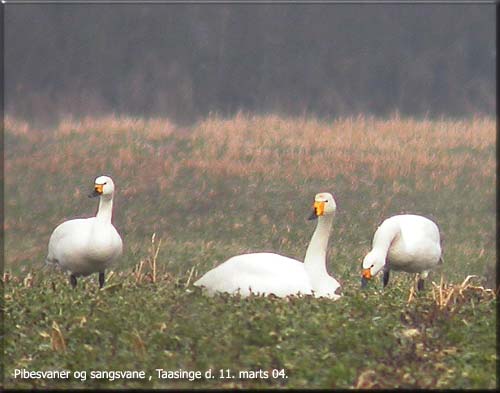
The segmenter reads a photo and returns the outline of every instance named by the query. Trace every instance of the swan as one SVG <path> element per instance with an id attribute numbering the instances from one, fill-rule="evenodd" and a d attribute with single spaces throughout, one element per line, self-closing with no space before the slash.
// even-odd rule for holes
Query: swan
<path id="1" fill-rule="evenodd" d="M 310 220 L 318 218 L 318 222 L 310 243 L 307 249 L 304 262 L 277 254 L 267 252 L 243 254 L 232 257 L 217 267 L 209 271 L 194 283 L 195 286 L 202 287 L 210 294 L 217 292 L 227 292 L 231 294 L 239 294 L 244 297 L 252 293 L 266 295 L 272 294 L 278 297 L 301 294 L 306 295 L 312 294 L 316 297 L 324 297 L 336 300 L 341 296 L 335 292 L 340 288 L 339 282 L 329 275 L 326 268 L 326 255 L 329 236 L 333 221 L 336 204 L 332 194 L 324 192 L 316 195 Z"/>
<path id="2" fill-rule="evenodd" d="M 105 280 L 104 270 L 122 254 L 122 239 L 111 222 L 113 201 L 114 184 L 111 178 L 107 176 L 100 176 L 95 179 L 93 193 L 88 197 L 100 197 L 99 204 L 96 216 L 89 218 L 68 220 L 57 226 L 51 235 L 48 246 L 48 255 L 46 259 L 47 264 L 56 265 L 70 273 L 70 283 L 73 288 L 77 285 L 77 277 L 90 275 L 95 272 L 99 272 L 99 287 L 103 288 Z"/>
<path id="3" fill-rule="evenodd" d="M 412 273 L 420 273 L 417 285 L 418 290 L 424 290 L 424 280 L 430 271 L 443 262 L 438 226 L 428 218 L 418 215 L 406 214 L 393 216 L 385 220 L 377 229 L 373 238 L 372 249 L 364 258 L 362 266 L 362 287 L 366 286 L 367 281 L 383 269 L 383 286 L 388 285 L 390 269 Z"/>

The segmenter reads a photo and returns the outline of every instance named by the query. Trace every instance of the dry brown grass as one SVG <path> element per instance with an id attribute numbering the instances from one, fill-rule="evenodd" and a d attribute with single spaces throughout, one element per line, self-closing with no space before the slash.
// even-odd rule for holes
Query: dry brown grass
<path id="1" fill-rule="evenodd" d="M 491 289 L 485 288 L 482 286 L 474 285 L 470 282 L 474 279 L 478 279 L 480 278 L 474 275 L 469 275 L 464 279 L 462 283 L 458 284 L 445 283 L 442 276 L 439 284 L 433 283 L 432 294 L 435 304 L 442 310 L 467 301 L 474 296 L 481 298 L 493 300 L 497 297 L 497 292 Z"/>
<path id="2" fill-rule="evenodd" d="M 57 129 L 57 135 L 67 135 L 73 133 L 80 133 L 87 134 L 96 132 L 100 134 L 104 131 L 106 135 L 121 134 L 132 131 L 146 131 L 149 140 L 157 140 L 171 135 L 176 129 L 175 125 L 167 119 L 153 118 L 148 119 L 123 116 L 119 117 L 110 115 L 102 118 L 86 117 L 78 121 L 68 118 L 61 121 Z"/>
<path id="3" fill-rule="evenodd" d="M 479 281 L 480 277 L 473 275 L 468 275 L 461 284 L 456 284 L 445 282 L 442 274 L 439 284 L 432 282 L 432 292 L 431 292 L 433 301 L 439 311 L 447 310 L 448 311 L 453 311 L 455 307 L 463 304 L 473 298 L 479 300 L 494 300 L 498 294 L 498 288 L 496 291 L 479 285 L 473 285 L 472 282 L 475 279 Z M 407 304 L 414 302 L 418 298 L 415 288 L 415 284 L 410 287 Z"/>
<path id="4" fill-rule="evenodd" d="M 116 173 L 137 174 L 141 176 L 129 193 L 141 192 L 144 181 L 154 181 L 162 191 L 168 187 L 169 180 L 176 176 L 181 168 L 194 168 L 197 172 L 244 177 L 254 174 L 291 181 L 299 177 L 303 179 L 332 179 L 341 174 L 349 177 L 355 190 L 361 182 L 372 182 L 380 177 L 392 179 L 395 193 L 403 187 L 399 179 L 415 178 L 417 190 L 427 186 L 425 179 L 430 178 L 435 189 L 452 186 L 465 167 L 475 172 L 475 178 L 494 177 L 495 155 L 490 153 L 484 162 L 478 162 L 475 155 L 492 147 L 495 142 L 495 120 L 487 118 L 475 118 L 463 121 L 441 120 L 436 121 L 393 118 L 386 120 L 364 117 L 341 119 L 329 122 L 303 118 L 285 118 L 274 115 L 252 116 L 239 114 L 230 119 L 210 117 L 189 129 L 175 127 L 168 119 L 143 119 L 124 117 L 85 118 L 80 121 L 63 120 L 55 130 L 38 130 L 27 124 L 6 116 L 6 132 L 28 136 L 33 143 L 40 143 L 42 139 L 52 139 L 56 144 L 67 136 L 84 134 L 86 138 L 77 140 L 48 156 L 46 151 L 36 151 L 32 157 L 8 157 L 5 168 L 8 172 L 30 160 L 32 169 L 51 173 L 76 171 L 86 166 L 95 166 L 96 159 L 103 161 L 102 168 Z M 179 153 L 173 143 L 158 143 L 170 137 L 185 141 L 193 150 Z M 105 142 L 113 153 L 111 157 L 97 157 L 93 151 Z M 455 149 L 462 149 L 459 154 L 449 154 Z"/>
<path id="5" fill-rule="evenodd" d="M 53 321 L 52 326 L 50 337 L 51 339 L 51 346 L 53 351 L 58 352 L 62 352 L 66 351 L 66 341 L 62 332 L 56 321 Z"/>
<path id="6" fill-rule="evenodd" d="M 208 119 L 201 123 L 194 131 L 192 138 L 199 138 L 207 142 L 187 160 L 186 164 L 203 171 L 215 171 L 230 175 L 245 176 L 255 173 L 292 180 L 294 177 L 331 179 L 340 174 L 351 176 L 352 184 L 355 189 L 360 181 L 373 181 L 380 177 L 394 179 L 395 192 L 401 186 L 397 179 L 412 177 L 417 180 L 417 187 L 425 187 L 425 182 L 418 179 L 422 174 L 433 179 L 434 188 L 452 185 L 466 166 L 477 172 L 478 176 L 493 176 L 495 168 L 495 158 L 492 154 L 485 165 L 477 163 L 474 155 L 467 150 L 455 155 L 450 155 L 450 150 L 464 148 L 480 152 L 495 144 L 495 122 L 490 119 L 476 118 L 466 121 L 436 121 L 393 118 L 388 120 L 360 117 L 353 119 L 341 119 L 331 122 L 301 119 L 288 119 L 270 115 L 265 117 L 239 115 L 230 120 Z"/>
<path id="7" fill-rule="evenodd" d="M 136 283 L 140 283 L 145 281 L 155 283 L 157 282 L 157 264 L 158 254 L 160 250 L 162 240 L 160 238 L 157 245 L 156 242 L 156 233 L 153 233 L 151 239 L 151 243 L 148 256 L 140 261 L 134 268 L 133 273 Z"/>

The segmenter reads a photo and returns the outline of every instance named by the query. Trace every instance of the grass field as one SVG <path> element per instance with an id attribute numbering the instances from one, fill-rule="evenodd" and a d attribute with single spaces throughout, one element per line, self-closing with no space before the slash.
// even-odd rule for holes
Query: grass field
<path id="1" fill-rule="evenodd" d="M 495 119 L 477 117 L 469 120 L 418 120 L 395 117 L 385 120 L 363 117 L 326 122 L 311 118 L 239 115 L 228 119 L 212 116 L 190 127 L 179 127 L 164 119 L 105 118 L 62 121 L 56 128 L 43 130 L 9 117 L 5 120 L 5 237 L 4 312 L 5 388 L 113 387 L 196 388 L 236 387 L 339 388 L 362 387 L 496 388 L 496 296 L 481 286 L 494 285 L 496 255 L 495 156 Z M 245 299 L 223 295 L 207 298 L 191 283 L 230 256 L 250 251 L 273 251 L 302 260 L 315 224 L 307 221 L 315 193 L 332 191 L 338 204 L 329 249 L 329 272 L 341 282 L 344 296 L 336 302 L 308 297 L 284 299 L 256 297 Z M 42 268 L 50 233 L 62 220 L 95 214 L 96 200 L 86 198 L 96 175 L 112 175 L 117 189 L 113 220 L 124 241 L 124 254 L 102 290 L 97 290 L 97 276 L 79 280 L 77 289 L 72 291 L 64 274 Z M 379 277 L 364 291 L 360 290 L 360 263 L 370 247 L 373 232 L 384 218 L 399 213 L 418 213 L 434 219 L 441 229 L 445 266 L 428 279 L 426 291 L 409 300 L 414 277 L 396 272 L 384 292 Z M 21 378 L 14 370 L 70 370 L 69 378 Z M 106 378 L 93 371 L 145 371 L 145 379 Z M 157 370 L 182 371 L 187 375 L 159 375 Z M 214 378 L 205 378 L 210 369 Z M 77 372 L 86 371 L 85 379 Z"/>

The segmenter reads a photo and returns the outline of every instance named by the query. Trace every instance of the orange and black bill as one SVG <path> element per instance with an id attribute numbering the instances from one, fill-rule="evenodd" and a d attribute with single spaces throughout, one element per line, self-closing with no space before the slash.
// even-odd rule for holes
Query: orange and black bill
<path id="1" fill-rule="evenodd" d="M 316 219 L 324 214 L 324 208 L 325 202 L 320 202 L 316 201 L 313 205 L 313 211 L 311 215 L 309 216 L 308 220 L 312 220 Z"/>
<path id="2" fill-rule="evenodd" d="M 372 277 L 370 269 L 363 269 L 362 271 L 361 286 L 362 288 L 366 287 L 366 286 L 368 282 Z"/>
<path id="3" fill-rule="evenodd" d="M 89 198 L 98 197 L 102 195 L 103 191 L 103 184 L 95 184 L 94 187 L 94 189 L 92 193 L 88 195 Z"/>

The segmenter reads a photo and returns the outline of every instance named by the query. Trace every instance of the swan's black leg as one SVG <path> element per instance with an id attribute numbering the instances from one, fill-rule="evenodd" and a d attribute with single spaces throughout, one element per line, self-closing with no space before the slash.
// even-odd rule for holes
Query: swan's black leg
<path id="1" fill-rule="evenodd" d="M 420 291 L 424 290 L 424 279 L 420 278 L 419 278 L 417 282 L 417 290 Z"/>
<path id="2" fill-rule="evenodd" d="M 105 273 L 103 272 L 99 272 L 99 288 L 102 288 L 104 286 L 105 280 Z"/>
<path id="3" fill-rule="evenodd" d="M 388 269 L 384 269 L 383 274 L 383 287 L 385 288 L 387 285 L 389 281 L 389 279 L 390 273 L 389 275 L 390 270 Z"/>
<path id="4" fill-rule="evenodd" d="M 75 277 L 72 273 L 70 276 L 70 283 L 73 289 L 74 288 L 75 288 L 77 284 L 77 282 L 76 275 Z"/>
<path id="5" fill-rule="evenodd" d="M 389 263 L 387 260 L 385 266 L 384 264 L 383 275 L 383 287 L 385 288 L 387 285 L 389 281 L 390 272 L 390 268 Z"/>

